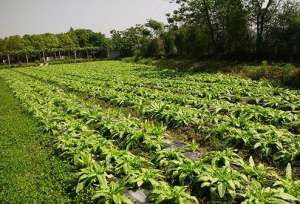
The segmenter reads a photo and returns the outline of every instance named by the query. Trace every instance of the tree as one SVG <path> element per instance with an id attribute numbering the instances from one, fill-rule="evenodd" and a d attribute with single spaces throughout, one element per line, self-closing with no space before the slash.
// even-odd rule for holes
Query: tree
<path id="1" fill-rule="evenodd" d="M 261 58 L 262 50 L 262 46 L 264 38 L 264 35 L 267 28 L 268 24 L 276 15 L 277 11 L 278 11 L 282 1 L 280 0 L 250 0 L 246 1 L 246 7 L 248 8 L 250 15 L 250 22 L 254 23 L 256 31 L 256 54 L 258 58 Z"/>
<path id="2" fill-rule="evenodd" d="M 164 32 L 164 24 L 158 21 L 151 19 L 145 24 L 145 27 L 150 29 L 152 31 L 152 35 L 155 37 L 157 37 L 161 36 Z"/>
<path id="3" fill-rule="evenodd" d="M 5 44 L 5 49 L 8 51 L 14 52 L 15 51 L 23 50 L 24 46 L 24 42 L 22 38 L 20 36 L 16 35 L 17 36 L 11 36 L 5 39 L 6 43 Z"/>
<path id="4" fill-rule="evenodd" d="M 68 33 L 61 33 L 63 34 L 58 34 L 57 37 L 59 41 L 59 48 L 66 50 L 70 50 L 76 47 L 76 44 L 75 43 Z"/>
<path id="5" fill-rule="evenodd" d="M 5 43 L 5 50 L 7 55 L 7 59 L 9 64 L 11 63 L 11 54 L 12 54 L 16 55 L 19 51 L 23 51 L 24 49 L 24 42 L 22 38 L 20 36 L 16 35 L 17 36 L 11 36 L 7 38 L 4 39 Z"/>
<path id="6" fill-rule="evenodd" d="M 299 52 L 300 44 L 300 15 L 299 4 L 295 1 L 284 1 L 282 7 L 278 11 L 276 16 L 272 19 L 265 32 L 264 48 L 269 51 L 268 54 L 277 58 L 282 58 L 288 60 L 293 60 Z"/>
<path id="7" fill-rule="evenodd" d="M 78 29 L 73 31 L 75 34 L 80 48 L 81 47 L 90 47 L 92 46 L 90 42 L 90 38 L 93 33 L 91 30 L 85 29 Z"/>
<path id="8" fill-rule="evenodd" d="M 241 42 L 245 40 L 248 35 L 247 13 L 244 8 L 241 0 L 177 0 L 176 3 L 179 4 L 179 9 L 168 15 L 170 23 L 174 24 L 179 23 L 192 32 L 196 29 L 202 33 L 198 36 L 203 39 L 209 40 L 206 49 L 208 54 L 216 54 L 232 52 L 236 52 L 245 46 Z M 191 38 L 195 38 L 196 32 L 194 35 L 190 34 Z"/>
<path id="9" fill-rule="evenodd" d="M 4 53 L 6 49 L 6 41 L 5 40 L 0 38 L 0 53 Z"/>
<path id="10" fill-rule="evenodd" d="M 32 44 L 31 36 L 29 35 L 24 35 L 23 38 L 24 43 L 24 47 L 23 51 L 25 52 L 26 62 L 28 65 L 29 61 L 29 55 L 34 52 L 34 46 Z"/>
<path id="11" fill-rule="evenodd" d="M 214 0 L 176 0 L 176 3 L 179 4 L 179 9 L 174 11 L 173 16 L 169 15 L 169 21 L 174 22 L 180 22 L 184 24 L 199 26 L 205 25 L 206 28 L 210 37 L 210 40 L 213 46 L 214 50 L 217 50 L 216 33 L 216 32 L 218 25 L 216 19 L 214 18 L 214 14 L 215 14 L 213 10 Z"/>
<path id="12" fill-rule="evenodd" d="M 120 51 L 122 56 L 130 56 L 135 55 L 136 51 L 140 51 L 140 49 L 147 38 L 151 35 L 149 31 L 142 25 L 137 25 L 129 28 L 124 31 L 120 31 L 112 30 L 111 33 L 112 38 L 111 36 L 112 45 L 113 49 Z"/>

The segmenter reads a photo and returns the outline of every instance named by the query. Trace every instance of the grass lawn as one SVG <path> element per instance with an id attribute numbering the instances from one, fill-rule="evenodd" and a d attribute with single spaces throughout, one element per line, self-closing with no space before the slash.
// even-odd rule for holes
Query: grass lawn
<path id="1" fill-rule="evenodd" d="M 0 78 L 0 199 L 1 203 L 65 203 L 70 201 L 66 192 L 68 180 L 71 179 L 71 169 L 69 165 L 63 162 L 52 154 L 51 148 L 46 146 L 51 142 L 51 136 L 43 133 L 39 130 L 38 125 L 30 116 L 23 111 L 17 99 L 15 99 L 7 84 Z"/>

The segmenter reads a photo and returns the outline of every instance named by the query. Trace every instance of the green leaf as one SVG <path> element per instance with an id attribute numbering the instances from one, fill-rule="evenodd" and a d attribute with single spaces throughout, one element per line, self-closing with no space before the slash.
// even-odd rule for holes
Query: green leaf
<path id="1" fill-rule="evenodd" d="M 286 178 L 292 180 L 292 168 L 290 163 L 289 162 L 286 168 Z"/>
<path id="2" fill-rule="evenodd" d="M 223 183 L 219 183 L 218 186 L 218 191 L 220 198 L 223 198 L 226 192 L 226 185 L 225 187 Z"/>
<path id="3" fill-rule="evenodd" d="M 255 167 L 255 163 L 252 156 L 250 156 L 249 161 L 249 163 L 252 168 Z M 254 146 L 254 148 L 255 148 L 255 147 Z"/>
<path id="4" fill-rule="evenodd" d="M 261 143 L 257 142 L 259 143 L 257 143 L 254 145 L 254 149 L 256 149 L 261 146 Z"/>
<path id="5" fill-rule="evenodd" d="M 198 180 L 201 181 L 208 181 L 212 179 L 212 177 L 206 176 L 205 176 L 198 177 Z"/>
<path id="6" fill-rule="evenodd" d="M 113 195 L 112 197 L 115 204 L 122 204 L 122 197 L 119 195 Z"/>
<path id="7" fill-rule="evenodd" d="M 79 184 L 78 182 L 76 189 L 76 193 L 78 193 L 83 190 L 84 186 L 84 182 L 80 182 Z"/>
<path id="8" fill-rule="evenodd" d="M 228 183 L 231 188 L 231 189 L 235 190 L 235 185 L 233 181 L 232 180 L 228 180 Z"/>
<path id="9" fill-rule="evenodd" d="M 97 178 L 100 184 L 100 185 L 104 186 L 102 185 L 107 186 L 107 181 L 104 176 L 102 176 L 98 175 Z"/>
<path id="10" fill-rule="evenodd" d="M 122 203 L 123 202 L 127 204 L 133 204 L 133 203 L 129 198 L 124 195 L 122 199 Z"/>
<path id="11" fill-rule="evenodd" d="M 102 195 L 103 197 L 103 194 L 99 192 L 97 192 L 97 193 L 93 195 L 92 200 L 95 200 L 101 197 Z"/>
<path id="12" fill-rule="evenodd" d="M 137 186 L 140 187 L 143 185 L 143 181 L 141 180 L 137 182 Z"/>
<path id="13" fill-rule="evenodd" d="M 298 199 L 291 195 L 283 192 L 278 192 L 277 194 L 276 192 L 276 197 L 283 199 L 287 201 L 298 201 Z"/>
<path id="14" fill-rule="evenodd" d="M 201 188 L 207 187 L 211 185 L 210 184 L 209 182 L 204 182 L 201 184 Z"/>
<path id="15" fill-rule="evenodd" d="M 184 185 L 184 183 L 186 176 L 185 174 L 181 174 L 179 177 L 179 183 L 182 185 Z"/>

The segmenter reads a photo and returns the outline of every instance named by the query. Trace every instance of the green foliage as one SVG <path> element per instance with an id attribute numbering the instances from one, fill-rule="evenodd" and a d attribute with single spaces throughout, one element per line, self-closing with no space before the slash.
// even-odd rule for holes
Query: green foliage
<path id="1" fill-rule="evenodd" d="M 81 190 L 85 188 L 86 185 L 91 185 L 98 184 L 101 186 L 106 186 L 107 184 L 107 178 L 110 178 L 112 175 L 107 174 L 108 170 L 104 165 L 94 163 L 89 166 L 85 168 L 80 170 L 81 171 L 77 173 L 77 175 L 79 178 L 78 183 L 76 189 L 76 193 L 80 192 Z"/>
<path id="2" fill-rule="evenodd" d="M 31 62 L 37 58 L 47 57 L 46 55 L 51 56 L 66 55 L 66 52 L 75 51 L 75 50 L 89 52 L 93 50 L 99 49 L 105 50 L 110 48 L 110 43 L 108 39 L 104 35 L 100 33 L 96 33 L 90 30 L 82 29 L 69 29 L 71 30 L 65 33 L 54 34 L 50 33 L 19 36 L 11 36 L 0 40 L 0 57 L 5 57 L 6 59 L 9 54 L 12 63 L 18 63 L 21 61 L 26 62 Z M 86 57 L 87 54 L 85 52 L 84 55 Z"/>
<path id="3" fill-rule="evenodd" d="M 176 186 L 172 188 L 171 188 L 164 182 L 159 182 L 155 185 L 154 189 L 151 194 L 151 200 L 152 198 L 155 202 L 156 203 L 162 203 L 187 204 L 198 203 L 197 199 L 187 193 L 187 188 L 183 186 Z"/>
<path id="4" fill-rule="evenodd" d="M 141 170 L 132 171 L 128 176 L 129 178 L 127 182 L 130 184 L 136 185 L 138 187 L 144 187 L 148 189 L 151 189 L 159 184 L 157 183 L 165 177 L 161 174 L 162 172 L 158 170 L 142 168 Z"/>
<path id="5" fill-rule="evenodd" d="M 283 83 L 287 83 L 286 84 L 290 82 L 293 76 L 293 75 L 295 68 L 294 66 L 290 64 L 286 64 L 285 66 L 284 64 L 283 71 L 283 80 L 282 78 Z"/>
<path id="6" fill-rule="evenodd" d="M 267 167 L 262 164 L 255 164 L 253 159 L 251 156 L 249 159 L 249 165 L 248 163 L 244 163 L 242 166 L 242 168 L 241 172 L 248 176 L 249 179 L 258 181 L 263 184 L 268 185 L 270 182 L 271 181 L 275 179 L 277 175 L 276 174 L 273 168 Z"/>
<path id="7" fill-rule="evenodd" d="M 275 185 L 273 186 L 279 187 L 285 190 L 284 191 L 284 192 L 289 194 L 295 197 L 299 200 L 300 200 L 300 190 L 299 192 L 300 184 L 300 180 L 297 180 L 293 179 L 293 174 L 291 164 L 288 164 L 286 168 L 286 173 L 285 177 L 281 178 L 273 184 Z"/>
<path id="8" fill-rule="evenodd" d="M 201 174 L 207 170 L 208 166 L 206 165 L 201 161 L 195 162 L 189 160 L 186 160 L 182 161 L 175 161 L 169 166 L 171 167 L 169 170 L 171 174 L 170 177 L 176 180 L 177 180 L 180 185 L 195 184 L 197 176 L 201 175 Z"/>
<path id="9" fill-rule="evenodd" d="M 235 165 L 239 166 L 243 164 L 243 161 L 241 157 L 230 149 L 227 149 L 221 152 L 219 151 L 211 151 L 207 154 L 205 156 L 203 159 L 204 162 L 212 163 L 210 164 L 217 167 L 221 167 L 225 166 L 230 167 L 231 165 Z"/>
<path id="10" fill-rule="evenodd" d="M 236 202 L 249 202 L 253 199 L 264 200 L 284 200 L 293 202 L 294 198 L 298 196 L 298 181 L 292 178 L 291 167 L 287 168 L 287 178 L 278 175 L 275 169 L 262 164 L 255 163 L 251 156 L 248 163 L 239 156 L 238 152 L 251 153 L 273 162 L 274 167 L 279 165 L 275 161 L 283 163 L 295 162 L 299 155 L 299 137 L 288 129 L 289 124 L 299 120 L 299 116 L 291 111 L 285 111 L 287 106 L 299 111 L 299 95 L 298 91 L 275 87 L 266 82 L 257 82 L 230 75 L 195 73 L 191 75 L 171 70 L 159 70 L 146 66 L 114 61 L 104 61 L 80 65 L 60 65 L 43 68 L 27 68 L 15 70 L 1 70 L 1 74 L 6 80 L 26 110 L 39 121 L 40 126 L 55 137 L 53 146 L 61 158 L 72 162 L 77 176 L 77 183 L 73 183 L 73 189 L 83 194 L 89 202 L 94 194 L 95 202 L 106 203 L 132 203 L 129 199 L 129 191 L 144 190 L 148 200 L 154 203 L 196 203 L 202 200 Z M 189 140 L 173 139 L 169 131 L 178 126 L 180 134 L 194 137 L 198 135 L 206 139 L 222 140 L 220 147 L 224 151 L 209 151 L 199 159 L 189 158 L 190 148 L 198 155 L 198 144 Z M 252 185 L 254 181 L 258 183 L 257 192 Z M 230 147 L 241 149 L 243 151 L 233 151 Z"/>
<path id="11" fill-rule="evenodd" d="M 200 175 L 199 174 L 198 180 L 201 184 L 201 188 L 208 188 L 210 193 L 210 198 L 211 200 L 218 199 L 231 200 L 235 200 L 237 196 L 237 192 L 244 191 L 245 186 L 248 181 L 247 177 L 243 174 L 238 173 L 238 172 L 228 167 L 219 168 L 213 167 L 204 172 Z"/>
<path id="12" fill-rule="evenodd" d="M 276 203 L 294 203 L 298 200 L 296 198 L 286 193 L 284 193 L 282 189 L 274 189 L 267 187 L 268 188 L 264 188 L 257 182 L 252 182 L 252 183 L 250 187 L 246 192 L 246 193 L 241 195 L 245 200 L 241 203 L 246 204 L 255 203 L 259 204 Z"/>
<path id="13" fill-rule="evenodd" d="M 120 204 L 124 203 L 127 204 L 131 204 L 133 203 L 129 198 L 124 195 L 125 188 L 124 183 L 120 182 L 116 183 L 114 182 L 112 182 L 108 185 L 101 185 L 96 191 L 93 197 L 93 200 L 99 199 L 101 202 L 109 204 Z"/>
<path id="14" fill-rule="evenodd" d="M 16 99 L 8 86 L 2 78 L 0 78 L 0 96 L 1 100 L 0 107 L 0 113 L 1 117 L 0 124 L 0 144 L 1 148 L 0 167 L 0 200 L 4 203 L 16 203 L 20 202 L 27 203 L 40 203 L 44 202 L 51 203 L 65 203 L 72 202 L 70 195 L 68 195 L 67 190 L 69 186 L 69 182 L 73 179 L 73 171 L 71 166 L 53 154 L 52 148 L 49 148 L 53 140 L 53 136 L 42 132 L 39 128 L 38 122 L 30 117 L 21 106 L 20 101 Z"/>
<path id="15" fill-rule="evenodd" d="M 194 139 L 193 139 L 191 143 L 188 144 L 187 149 L 189 149 L 193 152 L 196 152 L 198 150 L 199 146 L 198 142 Z"/>

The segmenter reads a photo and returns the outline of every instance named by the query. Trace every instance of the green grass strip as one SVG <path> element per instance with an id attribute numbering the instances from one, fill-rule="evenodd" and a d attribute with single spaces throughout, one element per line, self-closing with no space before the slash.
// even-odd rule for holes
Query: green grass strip
<path id="1" fill-rule="evenodd" d="M 39 130 L 38 125 L 30 116 L 23 111 L 17 99 L 15 99 L 11 91 L 5 82 L 0 77 L 0 201 L 3 203 L 66 203 L 71 202 L 67 193 L 67 186 L 71 177 L 71 169 L 69 165 L 63 162 L 52 154 L 51 148 L 47 147 L 51 141 L 51 136 L 44 134 Z"/>

